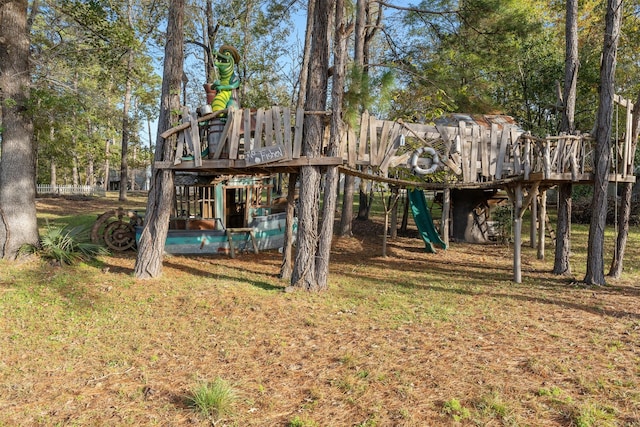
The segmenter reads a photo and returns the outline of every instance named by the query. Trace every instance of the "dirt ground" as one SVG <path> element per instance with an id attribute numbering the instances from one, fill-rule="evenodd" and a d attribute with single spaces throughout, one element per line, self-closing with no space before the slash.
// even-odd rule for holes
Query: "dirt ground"
<path id="1" fill-rule="evenodd" d="M 354 221 L 354 237 L 334 239 L 329 291 L 317 294 L 283 292 L 288 283 L 277 278 L 281 260 L 277 251 L 242 254 L 234 260 L 223 256 L 166 257 L 161 278 L 143 281 L 132 278 L 135 251 L 108 256 L 97 266 L 42 268 L 40 263 L 25 264 L 20 271 L 0 272 L 0 425 L 163 425 L 306 426 L 428 426 L 451 425 L 513 426 L 640 426 L 640 254 L 636 229 L 626 260 L 626 274 L 605 287 L 591 288 L 580 285 L 586 237 L 576 232 L 574 277 L 551 276 L 552 260 L 537 260 L 534 249 L 523 247 L 523 284 L 512 283 L 512 246 L 454 243 L 434 254 L 427 253 L 415 230 L 389 242 L 388 258 L 381 257 L 381 220 Z M 238 393 L 233 413 L 217 419 L 201 417 L 184 402 L 194 385 L 218 377 L 228 380 Z M 38 201 L 39 213 L 60 214 L 107 210 L 101 200 L 42 199 Z M 33 285 L 15 285 L 17 274 L 30 274 Z M 547 258 L 553 258 L 553 247 L 548 243 Z"/>

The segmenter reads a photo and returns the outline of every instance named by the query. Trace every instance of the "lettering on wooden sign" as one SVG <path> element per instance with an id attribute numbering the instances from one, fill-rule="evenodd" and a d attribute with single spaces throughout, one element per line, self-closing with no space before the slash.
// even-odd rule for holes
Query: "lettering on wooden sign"
<path id="1" fill-rule="evenodd" d="M 287 159 L 288 157 L 285 152 L 284 145 L 282 144 L 277 144 L 271 146 L 259 148 L 252 150 L 248 151 L 245 156 L 245 161 L 247 166 L 274 162 Z"/>

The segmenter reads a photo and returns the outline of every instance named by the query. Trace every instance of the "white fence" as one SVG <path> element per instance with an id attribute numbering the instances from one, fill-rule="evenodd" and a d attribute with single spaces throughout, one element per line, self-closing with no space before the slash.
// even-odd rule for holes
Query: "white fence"
<path id="1" fill-rule="evenodd" d="M 105 191 L 102 187 L 84 185 L 86 186 L 58 185 L 54 186 L 45 184 L 37 184 L 37 194 L 46 194 L 69 195 L 103 196 L 105 196 Z"/>

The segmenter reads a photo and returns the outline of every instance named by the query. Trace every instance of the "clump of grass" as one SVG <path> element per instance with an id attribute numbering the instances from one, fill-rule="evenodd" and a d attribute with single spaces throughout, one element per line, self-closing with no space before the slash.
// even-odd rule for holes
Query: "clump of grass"
<path id="1" fill-rule="evenodd" d="M 236 393 L 232 386 L 226 381 L 218 376 L 214 381 L 202 383 L 196 386 L 191 392 L 187 399 L 190 406 L 204 416 L 210 418 L 217 420 L 232 414 L 233 405 L 237 397 Z"/>
<path id="2" fill-rule="evenodd" d="M 615 410 L 609 407 L 597 404 L 587 404 L 575 410 L 574 418 L 574 422 L 577 427 L 592 427 L 599 426 L 608 427 L 617 425 L 615 421 Z"/>
<path id="3" fill-rule="evenodd" d="M 460 421 L 470 417 L 470 413 L 469 409 L 465 407 L 461 404 L 459 400 L 453 398 L 443 403 L 443 412 L 448 415 L 449 415 L 456 421 Z"/>
<path id="4" fill-rule="evenodd" d="M 85 226 L 68 227 L 52 226 L 48 226 L 44 233 L 41 235 L 39 245 L 26 244 L 20 250 L 20 255 L 37 254 L 43 259 L 61 264 L 70 265 L 94 260 L 97 256 L 109 254 L 107 249 L 99 245 L 90 242 L 89 233 L 89 228 Z"/>
<path id="5" fill-rule="evenodd" d="M 289 427 L 318 427 L 318 423 L 312 420 L 310 420 L 306 418 L 302 418 L 298 416 L 289 421 L 288 426 Z"/>

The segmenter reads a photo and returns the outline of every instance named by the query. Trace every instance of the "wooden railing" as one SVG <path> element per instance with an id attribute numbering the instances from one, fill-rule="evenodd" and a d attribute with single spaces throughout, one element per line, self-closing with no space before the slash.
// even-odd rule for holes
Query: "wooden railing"
<path id="1" fill-rule="evenodd" d="M 539 138 L 525 133 L 507 116 L 476 116 L 479 120 L 463 120 L 445 125 L 430 125 L 380 120 L 366 113 L 361 116 L 357 129 L 348 128 L 340 140 L 340 157 L 326 160 L 335 165 L 335 160 L 350 168 L 364 168 L 382 177 L 386 177 L 391 167 L 407 167 L 414 150 L 419 147 L 432 147 L 438 154 L 439 170 L 448 169 L 456 175 L 458 181 L 466 184 L 483 183 L 517 177 L 527 180 L 585 180 L 592 171 L 594 140 L 588 135 L 564 135 Z M 292 111 L 288 108 L 274 107 L 268 109 L 249 110 L 232 108 L 199 118 L 194 115 L 184 114 L 184 124 L 161 135 L 166 137 L 178 131 L 175 166 L 189 160 L 197 170 L 204 163 L 223 165 L 222 159 L 232 163 L 234 168 L 250 167 L 262 164 L 294 162 L 301 158 L 304 120 L 305 114 L 331 114 L 323 112 Z M 628 142 L 624 142 L 620 148 L 622 171 L 612 168 L 612 173 L 632 174 L 633 154 L 629 152 Z M 322 153 L 329 140 L 327 128 L 323 144 Z M 323 164 L 320 157 L 314 164 Z M 227 115 L 223 120 L 218 119 L 221 114 Z"/>

